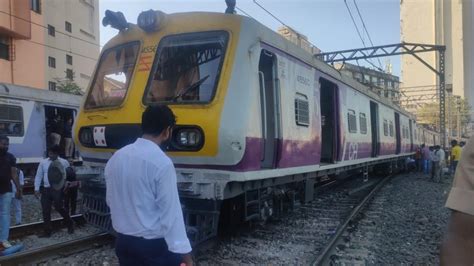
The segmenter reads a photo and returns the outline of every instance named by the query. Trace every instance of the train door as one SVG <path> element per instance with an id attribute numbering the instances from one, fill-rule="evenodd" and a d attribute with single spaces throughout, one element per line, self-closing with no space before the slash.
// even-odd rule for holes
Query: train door
<path id="1" fill-rule="evenodd" d="M 399 154 L 401 151 L 401 139 L 400 122 L 400 115 L 397 113 L 395 113 L 395 128 L 396 146 L 396 154 Z"/>
<path id="2" fill-rule="evenodd" d="M 410 118 L 409 123 L 409 130 L 410 146 L 410 151 L 414 151 L 414 141 L 413 126 L 413 122 Z"/>
<path id="3" fill-rule="evenodd" d="M 278 122 L 276 109 L 277 107 L 277 81 L 276 56 L 272 53 L 266 50 L 262 50 L 259 63 L 259 81 L 260 89 L 262 132 L 262 145 L 261 168 L 274 168 L 276 163 L 277 153 Z"/>
<path id="4" fill-rule="evenodd" d="M 339 125 L 339 118 L 338 90 L 336 84 L 321 78 L 320 81 L 320 98 L 321 120 L 321 163 L 334 163 L 338 157 Z"/>
<path id="5" fill-rule="evenodd" d="M 47 147 L 57 144 L 61 147 L 62 152 L 61 152 L 60 156 L 64 158 L 69 157 L 74 157 L 74 149 L 71 154 L 66 154 L 66 150 L 67 146 L 72 145 L 73 148 L 72 143 L 67 143 L 66 138 L 71 138 L 70 133 L 70 129 L 68 129 L 68 120 L 72 119 L 73 123 L 76 114 L 76 110 L 62 107 L 45 105 L 44 107 L 45 121 L 46 135 L 45 135 Z"/>
<path id="6" fill-rule="evenodd" d="M 380 147 L 379 125 L 378 104 L 372 101 L 370 101 L 370 116 L 371 122 L 372 142 L 372 157 L 377 157 L 379 153 Z"/>

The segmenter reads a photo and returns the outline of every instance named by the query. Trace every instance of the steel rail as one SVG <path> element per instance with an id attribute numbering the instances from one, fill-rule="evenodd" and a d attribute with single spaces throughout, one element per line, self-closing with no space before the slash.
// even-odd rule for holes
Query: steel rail
<path id="1" fill-rule="evenodd" d="M 327 263 L 342 235 L 347 228 L 350 223 L 361 211 L 365 206 L 373 197 L 390 179 L 393 175 L 390 175 L 381 180 L 359 204 L 355 207 L 342 225 L 338 229 L 328 244 L 325 248 L 319 255 L 310 265 L 330 265 Z"/>
<path id="2" fill-rule="evenodd" d="M 29 235 L 35 234 L 42 231 L 44 229 L 43 227 L 43 223 L 42 221 L 40 222 L 35 222 L 26 224 L 18 225 L 10 227 L 10 238 L 15 239 L 23 237 Z M 79 215 L 75 215 L 71 216 L 72 220 L 74 221 L 76 225 L 83 225 L 86 223 L 85 219 L 82 214 L 77 214 Z M 58 219 L 54 219 L 51 221 L 53 229 L 54 228 L 58 228 L 62 227 L 63 218 L 56 218 Z"/>
<path id="3" fill-rule="evenodd" d="M 26 264 L 30 265 L 40 263 L 52 259 L 60 257 L 66 257 L 72 254 L 77 253 L 112 243 L 113 239 L 113 236 L 107 233 L 100 233 L 76 239 L 42 247 L 19 252 L 8 256 L 0 257 L 0 265 L 4 266 Z"/>

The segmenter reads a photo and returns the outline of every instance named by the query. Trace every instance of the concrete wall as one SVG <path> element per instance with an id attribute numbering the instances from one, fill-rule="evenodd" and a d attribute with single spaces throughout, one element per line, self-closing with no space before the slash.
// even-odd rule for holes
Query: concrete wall
<path id="1" fill-rule="evenodd" d="M 46 76 L 45 85 L 47 88 L 49 80 L 55 82 L 58 79 L 66 79 L 66 69 L 72 69 L 74 73 L 74 80 L 83 90 L 87 87 L 90 81 L 91 74 L 97 61 L 100 50 L 99 43 L 100 39 L 99 26 L 99 4 L 98 0 L 79 0 L 75 1 L 53 0 L 48 0 L 48 4 L 44 6 L 45 21 L 45 25 L 51 25 L 55 27 L 56 31 L 55 37 L 49 36 L 46 31 L 46 44 L 59 49 L 46 48 L 47 51 L 45 55 L 44 61 L 47 66 L 49 56 L 56 58 L 56 68 L 47 67 Z M 67 32 L 65 26 L 66 21 L 70 22 L 72 26 L 72 33 Z M 66 55 L 70 55 L 74 58 L 72 65 L 67 64 L 66 59 Z"/>

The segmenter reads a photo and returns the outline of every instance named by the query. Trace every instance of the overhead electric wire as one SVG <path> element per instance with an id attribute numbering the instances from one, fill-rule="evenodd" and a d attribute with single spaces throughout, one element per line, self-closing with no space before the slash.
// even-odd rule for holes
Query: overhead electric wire
<path id="1" fill-rule="evenodd" d="M 97 61 L 98 59 L 87 56 L 70 51 L 63 49 L 55 47 L 45 44 L 44 44 L 30 40 L 21 40 L 23 41 L 27 41 L 35 44 L 44 46 L 49 48 L 54 49 L 65 52 L 78 56 L 86 58 L 92 60 Z"/>
<path id="2" fill-rule="evenodd" d="M 0 13 L 2 13 L 13 17 L 24 21 L 32 24 L 43 28 L 49 30 L 49 28 L 48 27 L 38 23 L 34 22 L 30 20 L 25 19 L 21 17 L 16 16 L 7 12 L 3 11 L 0 10 Z M 79 40 L 96 46 L 103 47 L 102 45 L 86 40 L 80 38 L 64 32 L 55 29 L 55 33 L 58 32 L 56 33 L 62 34 L 69 37 L 73 39 Z"/>
<path id="3" fill-rule="evenodd" d="M 355 20 L 349 7 L 347 3 L 347 0 L 344 0 L 345 5 L 348 11 L 354 26 L 356 29 L 358 35 L 361 40 L 364 47 L 367 48 L 367 46 L 365 42 L 363 37 L 362 36 Z M 383 69 L 376 66 L 370 60 L 366 59 L 364 60 L 367 62 L 378 70 L 383 72 Z"/>
<path id="4" fill-rule="evenodd" d="M 254 3 L 271 16 L 276 20 L 282 24 L 284 26 L 294 31 L 298 36 L 298 38 L 301 34 L 297 31 L 291 27 L 289 26 L 276 16 L 268 10 L 261 5 L 261 4 L 256 1 L 258 0 L 253 0 Z M 308 40 L 305 40 L 312 45 L 312 46 L 317 48 L 317 46 L 313 44 L 313 43 Z"/>
<path id="5" fill-rule="evenodd" d="M 374 45 L 371 38 L 367 28 L 365 24 L 364 20 L 357 5 L 356 0 L 353 0 L 355 6 L 358 14 L 361 21 L 366 34 L 372 46 L 374 46 Z M 379 58 L 377 58 L 378 62 L 380 66 L 380 68 L 383 68 L 381 62 Z"/>
<path id="6" fill-rule="evenodd" d="M 246 12 L 240 8 L 238 7 L 236 7 L 236 9 L 244 14 L 249 17 L 255 20 L 258 20 L 256 19 Z"/>

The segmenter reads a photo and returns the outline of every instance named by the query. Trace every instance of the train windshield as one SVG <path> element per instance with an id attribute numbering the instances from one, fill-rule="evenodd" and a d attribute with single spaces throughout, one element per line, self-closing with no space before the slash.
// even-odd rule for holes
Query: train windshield
<path id="1" fill-rule="evenodd" d="M 227 32 L 208 32 L 204 33 L 195 33 L 178 35 L 165 37 L 160 43 L 157 54 L 144 99 L 145 104 L 161 102 L 190 103 L 206 103 L 211 101 L 214 96 L 226 48 L 228 37 Z"/>
<path id="2" fill-rule="evenodd" d="M 139 42 L 134 42 L 108 49 L 102 54 L 99 65 L 95 75 L 94 81 L 85 103 L 85 109 L 89 109 L 116 106 L 120 105 L 124 99 L 132 76 L 140 45 Z"/>

